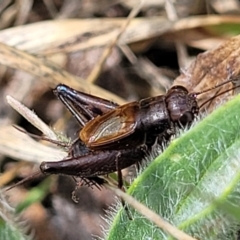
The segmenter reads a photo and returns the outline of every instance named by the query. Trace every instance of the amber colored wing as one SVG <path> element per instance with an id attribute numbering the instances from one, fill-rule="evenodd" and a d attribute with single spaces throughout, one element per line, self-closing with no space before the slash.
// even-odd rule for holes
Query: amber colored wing
<path id="1" fill-rule="evenodd" d="M 110 145 L 115 142 L 123 139 L 127 137 L 132 134 L 135 130 L 137 123 L 136 118 L 138 114 L 139 108 L 139 102 L 133 102 L 121 106 L 101 116 L 99 116 L 92 120 L 88 122 L 85 126 L 80 132 L 80 137 L 83 142 L 90 148 L 98 148 L 102 146 Z"/>

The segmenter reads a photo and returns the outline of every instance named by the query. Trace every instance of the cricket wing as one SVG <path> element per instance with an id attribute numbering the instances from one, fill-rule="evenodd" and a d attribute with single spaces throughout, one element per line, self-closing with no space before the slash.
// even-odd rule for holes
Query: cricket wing
<path id="1" fill-rule="evenodd" d="M 138 102 L 131 102 L 133 103 L 126 104 L 116 108 L 116 109 L 109 112 L 101 116 L 99 116 L 92 120 L 87 123 L 80 133 L 80 138 L 88 147 L 93 149 L 96 148 L 101 148 L 101 147 L 105 148 L 108 146 L 116 144 L 116 142 L 120 144 L 121 140 L 131 135 L 135 131 L 137 124 L 137 117 L 139 109 L 139 105 Z"/>

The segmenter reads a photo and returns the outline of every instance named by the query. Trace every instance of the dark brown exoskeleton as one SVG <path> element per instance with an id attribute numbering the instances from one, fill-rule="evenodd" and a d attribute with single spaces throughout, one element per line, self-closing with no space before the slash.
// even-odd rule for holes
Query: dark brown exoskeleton
<path id="1" fill-rule="evenodd" d="M 168 142 L 170 138 L 175 132 L 176 127 L 184 127 L 191 124 L 199 111 L 197 99 L 197 95 L 212 89 L 210 89 L 197 93 L 190 93 L 182 86 L 174 86 L 167 91 L 166 95 L 147 98 L 140 101 L 131 102 L 121 106 L 108 100 L 77 91 L 65 85 L 59 84 L 54 91 L 55 95 L 59 98 L 77 120 L 81 128 L 78 139 L 73 142 L 67 158 L 57 162 L 42 162 L 40 169 L 42 174 L 64 174 L 81 178 L 88 184 L 94 182 L 101 185 L 98 176 L 108 174 L 117 171 L 118 175 L 118 184 L 121 189 L 123 184 L 121 170 L 135 164 L 139 164 L 149 151 L 151 151 L 156 143 L 160 144 Z M 229 80 L 213 88 L 221 86 L 229 82 Z M 18 182 L 15 186 L 20 184 Z"/>
<path id="2" fill-rule="evenodd" d="M 130 103 L 120 106 L 107 100 L 79 92 L 64 85 L 58 85 L 54 92 L 76 118 L 82 128 L 79 135 L 79 139 L 73 143 L 69 156 L 64 160 L 57 162 L 43 162 L 40 167 L 43 174 L 64 174 L 81 177 L 87 179 L 111 173 L 117 171 L 119 178 L 119 187 L 122 187 L 122 181 L 121 170 L 134 164 L 139 163 L 150 150 L 156 142 L 161 143 L 169 138 L 174 133 L 173 129 L 177 126 L 183 127 L 192 122 L 199 109 L 196 98 L 196 94 L 190 93 L 182 86 L 174 86 L 165 95 L 153 97 Z"/>

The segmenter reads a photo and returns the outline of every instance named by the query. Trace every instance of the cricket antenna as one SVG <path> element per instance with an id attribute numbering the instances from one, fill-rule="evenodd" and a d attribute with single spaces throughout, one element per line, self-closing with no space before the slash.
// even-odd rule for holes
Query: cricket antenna
<path id="1" fill-rule="evenodd" d="M 231 78 L 215 86 L 199 92 L 198 92 L 189 93 L 195 96 L 196 98 L 196 96 L 207 92 L 218 88 L 226 84 L 231 82 L 233 83 L 237 81 L 238 80 L 240 80 L 240 77 L 238 76 L 234 78 Z M 236 85 L 238 86 L 235 86 L 229 89 L 225 90 L 224 91 L 217 94 L 207 100 L 199 106 L 199 110 L 200 109 L 206 104 L 215 98 L 223 94 L 240 87 L 240 85 Z"/>
<path id="2" fill-rule="evenodd" d="M 18 186 L 22 185 L 30 180 L 39 178 L 40 177 L 44 175 L 39 169 L 38 171 L 37 171 L 30 175 L 18 182 L 14 184 L 9 187 L 8 187 L 5 189 L 4 190 L 5 192 L 10 190 Z"/>
<path id="3" fill-rule="evenodd" d="M 199 95 L 212 90 L 222 86 L 228 83 L 232 82 L 232 83 L 237 80 L 239 80 L 239 75 L 238 77 L 232 78 L 225 81 L 215 86 L 199 92 L 194 93 L 195 95 Z M 237 88 L 237 87 L 233 88 L 232 88 L 226 91 L 226 92 L 231 90 Z"/>
<path id="4" fill-rule="evenodd" d="M 54 144 L 61 147 L 66 148 L 70 147 L 69 146 L 69 144 L 64 142 L 62 142 L 58 140 L 51 139 L 47 137 L 41 136 L 39 136 L 35 134 L 30 133 L 16 125 L 12 125 L 15 129 L 21 132 L 26 134 L 31 137 L 35 139 L 43 140 Z"/>
<path id="5" fill-rule="evenodd" d="M 215 98 L 224 94 L 232 90 L 236 89 L 240 87 L 240 85 L 233 87 L 217 94 L 213 96 L 204 102 L 199 106 L 200 109 L 206 104 Z"/>

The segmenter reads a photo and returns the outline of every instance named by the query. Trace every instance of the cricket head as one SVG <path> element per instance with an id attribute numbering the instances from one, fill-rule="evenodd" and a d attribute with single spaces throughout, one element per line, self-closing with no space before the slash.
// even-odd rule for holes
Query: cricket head
<path id="1" fill-rule="evenodd" d="M 185 126 L 193 121 L 199 111 L 199 107 L 197 102 L 196 95 L 195 93 L 189 93 L 187 89 L 185 87 L 176 85 L 177 86 L 174 86 L 167 92 L 166 97 L 167 108 L 169 112 L 170 117 L 173 122 L 176 122 L 182 126 Z"/>

